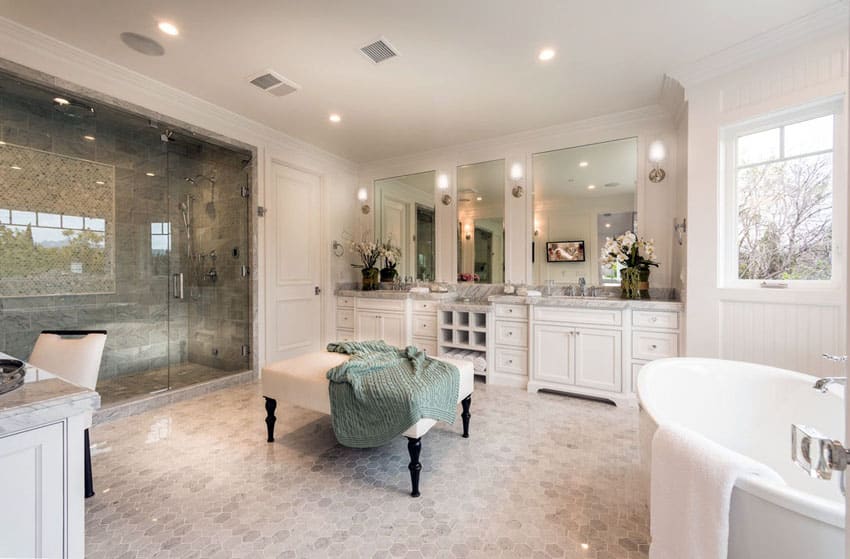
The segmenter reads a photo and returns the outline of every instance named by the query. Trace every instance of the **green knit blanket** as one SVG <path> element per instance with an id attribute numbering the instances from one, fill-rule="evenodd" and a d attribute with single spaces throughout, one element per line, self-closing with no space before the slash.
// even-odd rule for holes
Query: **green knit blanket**
<path id="1" fill-rule="evenodd" d="M 338 442 L 348 447 L 369 448 L 383 445 L 399 435 L 423 418 L 429 418 L 450 423 L 454 423 L 458 398 L 460 375 L 458 368 L 448 363 L 426 357 L 422 351 L 411 346 L 403 350 L 390 346 L 382 341 L 332 343 L 327 346 L 328 351 L 352 355 L 351 360 L 327 371 L 333 428 Z"/>

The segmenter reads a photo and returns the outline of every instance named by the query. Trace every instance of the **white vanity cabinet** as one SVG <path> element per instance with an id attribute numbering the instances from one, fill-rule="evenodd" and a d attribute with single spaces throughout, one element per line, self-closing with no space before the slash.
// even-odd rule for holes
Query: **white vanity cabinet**
<path id="1" fill-rule="evenodd" d="M 602 308 L 549 305 L 532 305 L 530 317 L 531 339 L 531 360 L 528 391 L 544 389 L 608 399 L 616 402 L 632 400 L 636 387 L 637 375 L 643 365 L 654 359 L 679 356 L 680 339 L 679 326 L 681 321 L 679 305 L 674 303 L 624 302 L 621 307 Z"/>
<path id="2" fill-rule="evenodd" d="M 660 310 L 639 308 L 632 311 L 631 357 L 630 392 L 637 393 L 637 378 L 640 370 L 644 365 L 652 360 L 679 356 L 681 340 L 680 331 L 680 313 L 673 310 Z"/>
<path id="3" fill-rule="evenodd" d="M 0 557 L 55 558 L 83 558 L 85 554 L 84 454 L 84 431 L 91 423 L 91 414 L 99 405 L 99 396 L 94 392 L 65 382 L 43 371 L 30 367 L 23 386 L 0 396 L 0 507 L 4 513 L 0 528 Z"/>
<path id="4" fill-rule="evenodd" d="M 437 343 L 438 331 L 438 318 L 437 314 L 438 302 L 430 300 L 412 300 L 412 344 L 425 352 L 430 356 L 434 356 L 438 355 L 438 347 Z"/>
<path id="5" fill-rule="evenodd" d="M 552 323 L 536 323 L 533 327 L 532 372 L 529 390 L 547 389 L 585 393 L 594 396 L 604 397 L 610 394 L 620 394 L 623 388 L 622 330 Z"/>
<path id="6" fill-rule="evenodd" d="M 523 305 L 495 304 L 494 347 L 493 372 L 488 380 L 495 384 L 514 386 L 525 388 L 528 382 L 528 359 L 529 335 L 528 306 Z"/>
<path id="7" fill-rule="evenodd" d="M 391 345 L 398 347 L 404 347 L 409 344 L 410 323 L 409 300 L 350 297 L 338 297 L 336 314 L 337 320 L 337 341 L 344 341 L 355 340 L 361 341 L 374 340 L 382 340 Z"/>
<path id="8" fill-rule="evenodd" d="M 390 345 L 398 347 L 405 347 L 408 343 L 408 315 L 407 310 L 408 300 L 390 300 L 361 298 L 355 302 L 355 326 L 354 331 L 355 339 L 363 341 L 368 340 L 382 340 Z"/>

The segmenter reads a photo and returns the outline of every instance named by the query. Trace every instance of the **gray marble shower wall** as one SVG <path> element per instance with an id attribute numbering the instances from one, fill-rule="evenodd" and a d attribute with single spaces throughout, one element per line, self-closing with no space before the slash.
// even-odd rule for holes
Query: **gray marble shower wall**
<path id="1" fill-rule="evenodd" d="M 0 218 L 0 350 L 26 359 L 41 329 L 107 329 L 109 334 L 100 374 L 104 378 L 161 368 L 189 361 L 228 371 L 248 370 L 248 360 L 241 355 L 242 345 L 250 343 L 249 280 L 240 274 L 241 266 L 250 264 L 247 203 L 239 189 L 247 184 L 249 155 L 176 131 L 169 142 L 162 139 L 166 125 L 21 81 L 11 75 L 0 73 Z M 66 185 L 63 190 L 78 208 L 57 208 L 56 195 L 44 196 L 47 182 Z M 184 273 L 184 299 L 174 299 L 171 287 L 173 273 Z M 192 238 L 190 251 L 180 202 L 187 203 Z M 95 207 L 93 196 L 98 198 L 99 215 L 88 215 L 86 207 Z M 68 97 L 68 105 L 56 105 L 55 97 Z M 46 178 L 44 168 L 59 169 Z M 194 177 L 211 176 L 215 182 Z"/>

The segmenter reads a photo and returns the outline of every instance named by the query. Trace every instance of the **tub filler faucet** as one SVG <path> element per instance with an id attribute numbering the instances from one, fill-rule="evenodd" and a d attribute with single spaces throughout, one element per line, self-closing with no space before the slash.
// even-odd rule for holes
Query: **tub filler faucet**
<path id="1" fill-rule="evenodd" d="M 827 393 L 830 385 L 835 384 L 846 385 L 847 377 L 825 377 L 817 380 L 813 386 L 813 388 L 822 392 L 823 393 Z M 844 363 L 848 360 L 846 355 L 840 356 L 825 353 L 821 356 L 827 360 L 837 363 Z"/>

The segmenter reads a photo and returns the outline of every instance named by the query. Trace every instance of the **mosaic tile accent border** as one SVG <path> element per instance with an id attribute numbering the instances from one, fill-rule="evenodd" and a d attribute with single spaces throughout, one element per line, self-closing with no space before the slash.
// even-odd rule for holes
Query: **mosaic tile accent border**
<path id="1" fill-rule="evenodd" d="M 96 294 L 115 292 L 114 240 L 115 236 L 115 166 L 46 152 L 27 147 L 5 143 L 0 146 L 0 262 L 0 297 Z"/>

